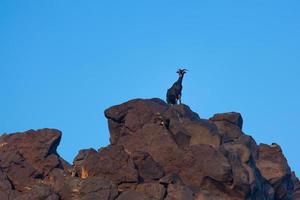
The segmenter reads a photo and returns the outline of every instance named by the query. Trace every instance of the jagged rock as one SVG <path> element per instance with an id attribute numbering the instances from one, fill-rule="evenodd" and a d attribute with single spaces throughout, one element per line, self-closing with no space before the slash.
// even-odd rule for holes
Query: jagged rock
<path id="1" fill-rule="evenodd" d="M 80 190 L 81 199 L 84 200 L 92 200 L 96 199 L 107 200 L 112 200 L 116 198 L 118 194 L 116 185 L 114 184 L 110 181 L 102 180 L 103 179 L 93 177 L 93 178 L 86 179 L 82 181 L 82 186 Z"/>
<path id="2" fill-rule="evenodd" d="M 173 135 L 168 130 L 161 126 L 156 124 L 151 123 L 145 125 L 142 129 L 137 131 L 135 134 L 122 136 L 123 137 L 119 138 L 118 145 L 124 146 L 126 152 L 131 153 L 138 151 L 147 152 L 153 159 L 155 161 L 159 163 L 159 165 L 164 166 L 165 172 L 169 172 L 175 163 L 179 161 L 181 157 L 184 153 L 184 151 L 180 149 L 177 145 Z"/>
<path id="3" fill-rule="evenodd" d="M 0 199 L 3 200 L 7 200 L 17 198 L 15 197 L 19 196 L 19 195 L 17 191 L 13 190 L 13 186 L 10 181 L 6 174 L 0 168 Z"/>
<path id="4" fill-rule="evenodd" d="M 265 144 L 261 144 L 258 148 L 258 157 L 256 161 L 256 164 L 261 173 L 264 178 L 270 182 L 273 187 L 275 191 L 275 198 L 280 199 L 289 199 L 292 195 L 293 189 L 293 185 L 291 177 L 291 171 L 288 165 L 287 161 L 283 155 L 280 146 L 274 144 L 270 146 Z"/>
<path id="5" fill-rule="evenodd" d="M 13 187 L 10 181 L 7 176 L 2 170 L 1 168 L 0 171 L 0 190 L 3 191 L 12 190 Z"/>
<path id="6" fill-rule="evenodd" d="M 232 181 L 232 172 L 231 174 L 232 169 L 230 164 L 228 160 L 221 152 L 217 151 L 212 147 L 208 145 L 192 145 L 190 150 L 186 152 L 182 160 L 178 165 L 178 169 L 181 169 L 179 174 L 183 181 L 187 186 L 194 187 L 200 187 L 202 183 L 204 177 L 210 177 L 217 181 L 224 182 L 228 182 Z"/>
<path id="7" fill-rule="evenodd" d="M 86 179 L 81 179 L 76 177 L 72 177 L 74 178 L 71 178 L 66 181 L 64 186 L 60 192 L 60 196 L 62 197 L 62 200 L 70 200 L 68 199 L 77 200 L 92 200 L 96 199 L 107 200 L 114 200 L 117 196 L 118 195 L 117 186 L 113 183 L 112 182 L 99 177 L 90 177 Z"/>
<path id="8" fill-rule="evenodd" d="M 242 163 L 246 163 L 250 160 L 251 156 L 251 152 L 249 148 L 247 148 L 247 146 L 243 144 L 235 142 L 231 142 L 233 143 L 227 143 L 223 145 L 223 147 L 226 151 L 236 155 L 236 157 L 238 157 Z"/>
<path id="9" fill-rule="evenodd" d="M 190 145 L 203 144 L 207 144 L 217 148 L 220 146 L 221 142 L 221 138 L 217 130 L 217 127 L 212 123 L 207 120 L 199 120 L 197 121 L 184 123 L 185 133 L 190 136 Z"/>
<path id="10" fill-rule="evenodd" d="M 208 120 L 210 120 L 215 122 L 218 121 L 226 121 L 237 126 L 241 129 L 242 129 L 243 125 L 243 119 L 240 113 L 234 112 L 230 112 L 228 113 L 220 113 L 216 114 Z"/>
<path id="11" fill-rule="evenodd" d="M 88 156 L 98 153 L 97 152 L 96 150 L 91 148 L 92 149 L 86 149 L 80 150 L 78 154 L 75 158 L 73 162 L 73 164 L 77 166 L 78 164 L 78 166 L 82 164 L 83 161 L 84 163 L 85 158 L 86 160 Z"/>
<path id="12" fill-rule="evenodd" d="M 199 115 L 191 110 L 187 105 L 183 104 L 179 105 L 169 106 L 168 105 L 167 110 L 165 113 L 163 113 L 167 118 L 174 119 L 185 119 L 191 121 L 196 121 L 200 120 L 200 119 Z"/>
<path id="13" fill-rule="evenodd" d="M 66 181 L 70 178 L 69 173 L 61 169 L 55 168 L 43 179 L 43 183 L 47 184 L 47 185 L 51 186 L 56 193 L 60 193 L 65 184 Z"/>
<path id="14" fill-rule="evenodd" d="M 228 158 L 230 163 L 232 167 L 233 178 L 233 182 L 232 186 L 233 190 L 240 193 L 240 197 L 241 196 L 244 198 L 246 198 L 249 193 L 251 193 L 251 187 L 249 171 L 247 169 L 248 166 L 243 163 L 239 157 L 237 153 L 233 152 L 234 153 L 230 152 L 228 154 Z"/>
<path id="15" fill-rule="evenodd" d="M 262 174 L 267 180 L 271 181 L 282 178 L 283 177 L 287 175 L 291 174 L 290 168 L 287 163 L 287 161 L 283 155 L 280 146 L 276 145 L 269 146 L 269 145 L 264 144 L 260 144 L 258 150 L 259 150 L 258 155 L 258 159 L 257 157 L 256 162 L 257 166 Z"/>
<path id="16" fill-rule="evenodd" d="M 255 159 L 257 158 L 258 150 L 258 146 L 255 141 L 251 136 L 245 135 L 244 134 L 240 136 L 236 141 L 236 143 L 242 144 L 246 145 L 246 146 L 249 150 L 251 153 L 252 158 Z"/>
<path id="17" fill-rule="evenodd" d="M 90 177 L 102 177 L 107 179 L 112 180 L 117 183 L 128 182 L 138 182 L 138 173 L 131 158 L 122 146 L 111 145 L 105 148 L 102 148 L 97 152 L 90 151 L 87 155 L 85 159 L 78 163 L 78 162 L 74 163 L 75 165 L 75 169 L 81 169 L 77 173 L 80 177 L 84 179 Z"/>
<path id="18" fill-rule="evenodd" d="M 98 150 L 90 149 L 80 150 L 73 162 L 72 166 L 61 158 L 56 151 L 57 146 L 61 138 L 61 134 L 58 130 L 52 129 L 31 130 L 23 133 L 4 135 L 0 136 L 0 200 L 24 200 L 28 199 L 39 200 L 92 200 L 96 199 L 107 200 L 251 200 L 287 200 L 300 198 L 300 185 L 299 181 L 290 169 L 280 147 L 276 144 L 268 145 L 257 145 L 253 138 L 242 132 L 243 120 L 239 113 L 227 113 L 217 114 L 208 120 L 202 119 L 186 105 L 168 105 L 160 99 L 137 99 L 109 108 L 105 112 L 109 125 L 111 145 Z"/>
<path id="19" fill-rule="evenodd" d="M 202 198 L 210 200 L 211 199 L 233 200 L 239 200 L 246 199 L 239 191 L 233 190 L 225 184 L 224 184 L 209 177 L 207 177 L 203 180 L 201 189 L 196 195 L 197 198 L 200 199 Z M 261 197 L 258 199 L 262 199 Z"/>
<path id="20" fill-rule="evenodd" d="M 222 137 L 222 142 L 225 143 L 236 140 L 238 138 L 243 134 L 242 129 L 243 124 L 243 120 L 241 115 L 240 113 L 232 112 L 231 113 L 227 113 L 215 114 L 212 118 L 208 119 L 213 122 L 217 126 L 219 133 Z"/>
<path id="21" fill-rule="evenodd" d="M 79 151 L 78 155 L 74 158 L 73 163 L 72 176 L 81 176 L 79 177 L 83 178 L 88 175 L 83 173 L 87 172 L 85 170 L 84 172 L 83 164 L 87 162 L 86 160 L 89 158 L 90 159 L 96 156 L 97 155 L 97 151 L 96 150 L 91 148 L 92 149 L 84 149 Z"/>
<path id="22" fill-rule="evenodd" d="M 186 150 L 188 149 L 191 143 L 191 136 L 180 131 L 178 132 L 174 135 L 174 138 L 178 147 L 181 149 Z M 195 144 L 195 142 L 197 138 L 198 137 L 194 137 L 193 143 L 194 142 Z"/>
<path id="23" fill-rule="evenodd" d="M 156 162 L 155 162 L 149 154 L 144 152 L 136 151 L 131 155 L 136 166 L 138 170 L 140 177 L 144 180 L 142 181 L 156 180 L 160 179 L 164 174 L 163 168 Z"/>
<path id="24" fill-rule="evenodd" d="M 134 100 L 111 108 L 106 110 L 105 114 L 108 119 L 111 135 L 112 144 L 113 143 L 124 146 L 126 152 L 131 153 L 138 151 L 146 152 L 157 162 L 168 172 L 174 167 L 174 164 L 184 152 L 178 146 L 176 142 L 176 138 L 172 132 L 168 129 L 169 127 L 160 122 L 156 121 L 163 119 L 170 119 L 173 115 L 177 120 L 182 114 L 187 113 L 190 117 L 194 118 L 194 115 L 187 109 L 182 109 L 186 111 L 184 112 L 177 111 L 175 108 L 171 110 L 169 106 L 162 101 L 157 99 L 152 99 L 150 100 Z"/>
<path id="25" fill-rule="evenodd" d="M 130 133 L 135 132 L 140 129 L 146 124 L 150 121 L 152 121 L 154 116 L 159 113 L 165 112 L 168 108 L 165 102 L 159 99 L 145 100 L 136 99 L 138 100 L 133 100 L 121 105 L 115 106 L 110 108 L 105 111 L 105 115 L 108 119 L 110 132 L 111 136 L 111 143 L 113 144 L 117 143 L 119 137 Z"/>
<path id="26" fill-rule="evenodd" d="M 0 166 L 7 175 L 10 180 L 13 184 L 16 189 L 20 191 L 27 191 L 27 188 L 41 180 L 52 170 L 56 168 L 66 169 L 69 167 L 64 160 L 60 158 L 56 151 L 56 149 L 60 141 L 61 137 L 61 132 L 57 130 L 53 129 L 42 129 L 37 131 L 31 130 L 27 131 L 24 133 L 18 133 L 7 135 L 2 135 L 0 138 Z"/>
<path id="27" fill-rule="evenodd" d="M 239 138 L 243 133 L 239 127 L 233 124 L 226 121 L 217 121 L 213 123 L 217 126 L 220 135 L 222 136 L 222 143 L 226 143 L 231 142 Z"/>

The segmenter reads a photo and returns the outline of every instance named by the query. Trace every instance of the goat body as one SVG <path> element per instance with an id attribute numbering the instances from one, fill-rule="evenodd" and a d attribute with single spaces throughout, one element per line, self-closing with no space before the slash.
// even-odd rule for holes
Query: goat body
<path id="1" fill-rule="evenodd" d="M 171 88 L 168 89 L 166 97 L 166 100 L 168 104 L 177 104 L 177 102 L 178 100 L 181 105 L 181 98 L 182 86 L 182 82 L 184 75 L 185 71 L 179 71 L 179 79 L 173 84 Z"/>

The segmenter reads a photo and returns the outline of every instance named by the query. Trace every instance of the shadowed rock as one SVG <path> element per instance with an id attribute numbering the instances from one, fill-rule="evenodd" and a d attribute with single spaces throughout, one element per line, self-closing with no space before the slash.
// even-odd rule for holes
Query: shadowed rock
<path id="1" fill-rule="evenodd" d="M 141 177 L 143 181 L 147 181 L 156 180 L 160 179 L 164 174 L 163 168 L 156 162 L 155 162 L 149 154 L 144 152 L 141 152 L 137 151 L 139 152 L 134 152 L 132 155 L 133 161 L 136 166 L 137 169 L 140 177 Z"/>
<path id="2" fill-rule="evenodd" d="M 294 185 L 294 189 L 292 197 L 294 199 L 300 199 L 300 182 L 298 178 L 296 177 L 295 173 L 292 173 L 292 180 Z"/>

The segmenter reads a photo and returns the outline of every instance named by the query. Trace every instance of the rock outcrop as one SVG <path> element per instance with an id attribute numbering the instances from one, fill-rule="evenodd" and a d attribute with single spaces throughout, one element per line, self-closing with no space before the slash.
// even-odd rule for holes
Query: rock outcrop
<path id="1" fill-rule="evenodd" d="M 63 160 L 58 154 L 56 150 L 61 138 L 61 132 L 54 129 L 30 130 L 23 133 L 3 134 L 0 138 L 0 200 L 7 200 L 141 200 L 279 200 L 300 199 L 300 182 L 290 168 L 279 145 L 275 144 L 269 145 L 263 144 L 257 145 L 251 136 L 246 135 L 242 130 L 243 122 L 242 116 L 236 112 L 217 114 L 208 120 L 201 118 L 186 105 L 178 105 L 170 106 L 160 99 L 137 99 L 110 108 L 105 111 L 105 115 L 108 120 L 111 144 L 98 150 L 90 149 L 80 150 L 72 165 Z"/>

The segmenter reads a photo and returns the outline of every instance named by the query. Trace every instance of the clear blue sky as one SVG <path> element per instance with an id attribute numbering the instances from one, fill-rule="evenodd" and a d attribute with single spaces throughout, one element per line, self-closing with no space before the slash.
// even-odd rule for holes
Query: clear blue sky
<path id="1" fill-rule="evenodd" d="M 175 71 L 180 66 L 185 66 L 190 70 L 184 81 L 183 102 L 187 104 L 202 117 L 207 118 L 218 112 L 237 111 L 242 113 L 244 118 L 244 131 L 254 137 L 258 143 L 270 143 L 275 142 L 281 145 L 293 170 L 300 174 L 299 144 L 300 88 L 300 5 L 299 1 L 258 0 L 248 1 L 153 1 L 138 0 L 134 1 L 86 1 L 56 0 L 46 1 L 0 0 L 0 133 L 7 133 L 47 127 L 60 129 L 64 135 L 58 151 L 67 161 L 72 161 L 79 149 L 92 147 L 97 149 L 108 144 L 109 135 L 106 120 L 103 114 L 105 108 L 135 98 L 146 98 L 159 97 L 164 99 L 166 90 L 177 77 Z"/>

